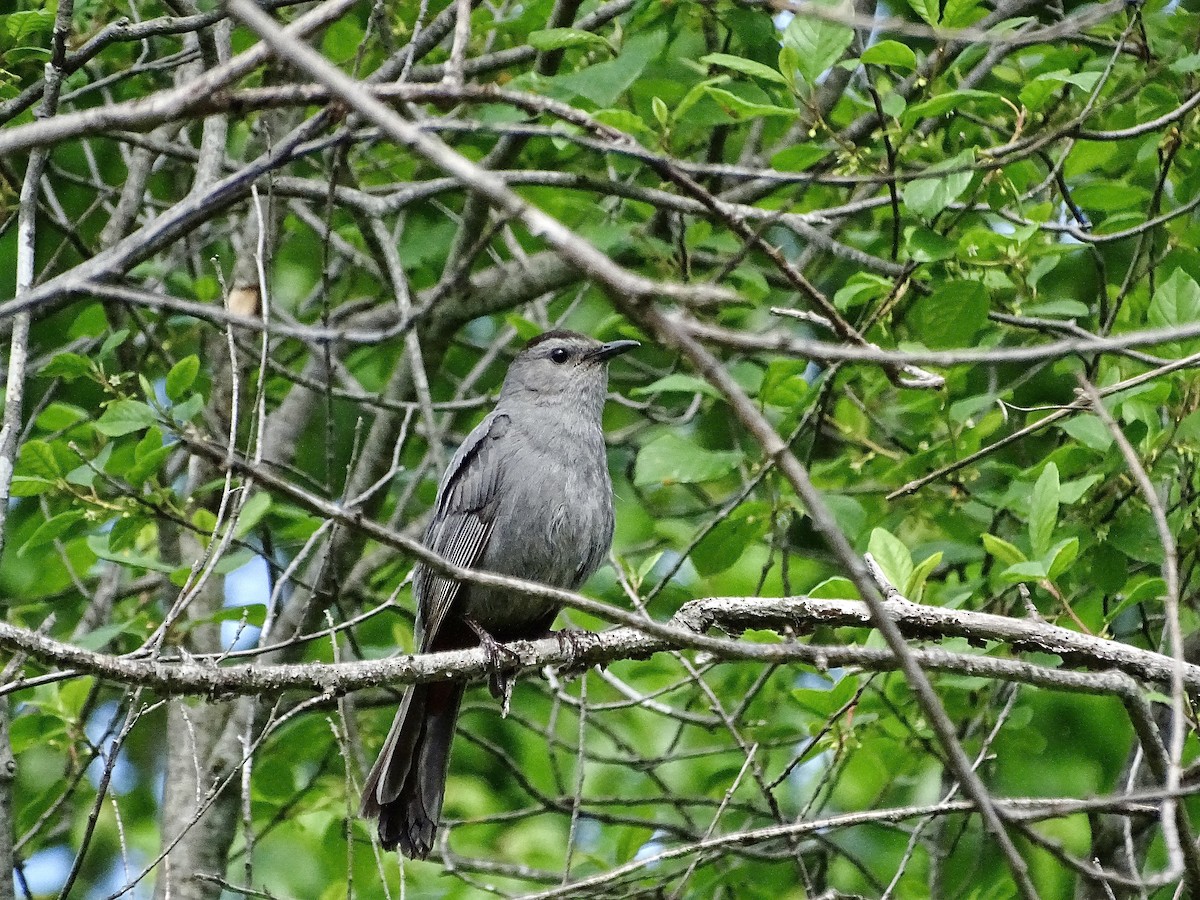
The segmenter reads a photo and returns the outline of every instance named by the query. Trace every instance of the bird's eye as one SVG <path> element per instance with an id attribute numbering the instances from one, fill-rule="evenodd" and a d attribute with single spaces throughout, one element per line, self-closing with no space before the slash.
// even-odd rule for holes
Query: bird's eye
<path id="1" fill-rule="evenodd" d="M 563 364 L 569 359 L 570 355 L 569 351 L 567 349 L 559 347 L 551 351 L 550 358 L 555 364 Z"/>

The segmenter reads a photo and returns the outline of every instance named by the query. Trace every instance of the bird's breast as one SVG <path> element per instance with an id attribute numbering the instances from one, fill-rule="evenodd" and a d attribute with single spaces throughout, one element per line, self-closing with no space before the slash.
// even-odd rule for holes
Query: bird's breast
<path id="1" fill-rule="evenodd" d="M 610 548 L 613 529 L 612 491 L 602 440 L 572 443 L 567 451 L 547 446 L 535 439 L 513 446 L 503 480 L 499 508 L 481 567 L 558 587 L 577 588 L 602 564 Z M 499 634 L 519 630 L 519 622 L 544 619 L 550 607 L 543 601 L 514 594 L 475 590 L 469 604 L 472 615 L 486 628 Z"/>

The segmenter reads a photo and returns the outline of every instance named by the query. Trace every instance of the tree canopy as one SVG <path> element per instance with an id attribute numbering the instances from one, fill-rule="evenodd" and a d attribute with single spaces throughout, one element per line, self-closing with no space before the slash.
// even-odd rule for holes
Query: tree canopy
<path id="1" fill-rule="evenodd" d="M 1200 889 L 1195 709 L 1200 690 L 1197 499 L 1200 482 L 1200 6 L 1197 2 L 658 0 L 261 0 L 14 0 L 0 17 L 0 246 L 5 395 L 0 438 L 0 897 L 739 897 L 1174 897 Z M 446 460 L 493 403 L 507 363 L 526 339 L 554 326 L 643 344 L 613 364 L 605 423 L 618 520 L 611 559 L 578 594 L 517 583 L 565 604 L 558 622 L 593 634 L 516 645 L 522 668 L 506 717 L 486 691 L 482 649 L 412 657 L 413 563 L 444 567 L 418 543 Z M 469 677 L 438 842 L 427 862 L 396 860 L 357 814 L 359 787 L 407 682 Z"/>

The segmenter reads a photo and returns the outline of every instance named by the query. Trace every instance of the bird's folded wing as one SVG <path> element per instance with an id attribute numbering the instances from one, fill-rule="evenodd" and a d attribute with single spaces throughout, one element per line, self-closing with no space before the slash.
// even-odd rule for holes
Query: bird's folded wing
<path id="1" fill-rule="evenodd" d="M 492 530 L 500 488 L 501 470 L 498 464 L 499 448 L 509 427 L 509 416 L 493 412 L 476 427 L 459 448 L 448 467 L 439 488 L 436 508 L 424 539 L 425 545 L 455 566 L 474 568 L 482 556 Z M 414 588 L 419 610 L 417 642 L 422 652 L 434 647 L 441 626 L 463 586 L 460 582 L 445 577 L 421 563 L 414 574 Z"/>

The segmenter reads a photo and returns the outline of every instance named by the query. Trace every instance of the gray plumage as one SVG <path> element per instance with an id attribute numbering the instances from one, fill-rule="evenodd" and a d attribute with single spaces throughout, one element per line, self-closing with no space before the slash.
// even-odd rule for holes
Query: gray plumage
<path id="1" fill-rule="evenodd" d="M 601 419 L 607 388 L 607 362 L 638 343 L 631 341 L 602 343 L 574 332 L 555 330 L 531 340 L 509 367 L 496 408 L 472 431 L 454 455 L 440 483 L 434 512 L 423 543 L 455 565 L 517 576 L 557 587 L 577 588 L 602 564 L 612 540 L 613 508 Z M 429 853 L 440 814 L 455 724 L 464 688 L 460 682 L 411 685 L 363 790 L 361 815 L 378 818 L 379 839 L 388 850 L 397 846 L 406 857 L 425 858 Z M 420 653 L 476 646 L 481 642 L 471 624 L 501 642 L 545 635 L 559 608 L 526 596 L 459 583 L 419 564 L 413 578 L 417 605 L 415 640 Z"/>

